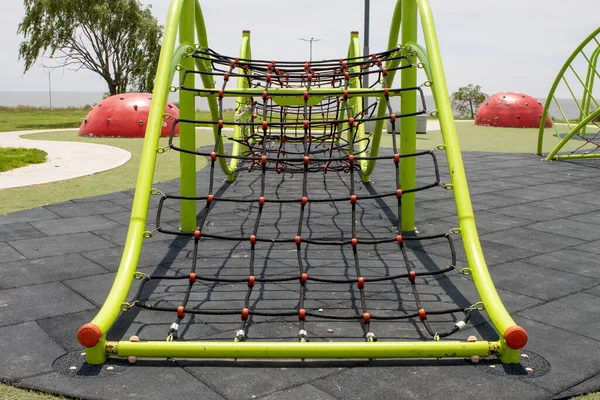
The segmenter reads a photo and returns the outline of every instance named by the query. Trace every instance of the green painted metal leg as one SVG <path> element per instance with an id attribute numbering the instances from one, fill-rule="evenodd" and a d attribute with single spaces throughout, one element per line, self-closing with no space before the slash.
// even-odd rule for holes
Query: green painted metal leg
<path id="1" fill-rule="evenodd" d="M 406 0 L 402 2 L 402 21 L 401 30 L 403 43 L 417 42 L 417 7 L 414 0 Z M 402 118 L 400 122 L 401 132 L 400 139 L 400 150 L 401 154 L 410 154 L 416 152 L 416 116 Z M 414 193 L 409 193 L 402 197 L 402 232 L 411 232 L 415 230 L 415 197 Z M 400 171 L 400 188 L 406 189 L 415 187 L 416 161 L 416 157 L 401 158 Z M 413 90 L 402 93 L 401 104 L 401 114 L 408 114 L 416 112 L 416 107 L 417 93 Z M 417 72 L 415 68 L 406 68 L 401 71 L 401 87 L 405 88 L 417 86 Z"/>
<path id="2" fill-rule="evenodd" d="M 182 152 L 180 155 L 181 175 L 181 185 L 180 192 L 182 196 L 190 196 L 192 197 L 196 195 L 196 159 L 195 155 Z M 194 0 L 184 0 L 179 33 L 181 42 L 194 43 L 195 30 L 194 26 L 195 22 L 194 14 L 195 10 L 195 4 Z M 185 231 L 193 231 L 196 227 L 196 201 L 191 201 L 181 200 L 181 229 Z M 182 119 L 195 119 L 195 97 L 193 92 L 187 91 L 180 91 L 180 115 Z M 195 150 L 195 126 L 191 124 L 181 124 L 180 129 L 180 148 L 193 151 Z M 192 70 L 194 69 L 194 60 L 191 58 L 184 58 L 181 63 L 183 67 Z M 194 87 L 195 81 L 195 74 L 187 74 L 185 77 L 185 84 L 189 87 Z M 185 72 L 183 69 L 180 73 L 180 77 L 183 78 Z"/>

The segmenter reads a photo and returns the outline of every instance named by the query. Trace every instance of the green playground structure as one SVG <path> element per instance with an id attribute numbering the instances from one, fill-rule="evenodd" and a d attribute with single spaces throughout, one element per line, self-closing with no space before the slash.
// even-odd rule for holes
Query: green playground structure
<path id="1" fill-rule="evenodd" d="M 169 9 L 128 232 L 120 265 L 107 299 L 94 319 L 78 331 L 79 342 L 86 347 L 86 359 L 89 364 L 102 364 L 110 356 L 209 358 L 424 358 L 496 356 L 504 363 L 519 363 L 520 349 L 527 343 L 527 333 L 514 322 L 502 303 L 487 268 L 477 231 L 460 149 L 455 129 L 432 13 L 427 0 L 398 0 L 395 7 L 387 47 L 384 52 L 374 55 L 362 55 L 357 32 L 351 32 L 347 59 L 304 64 L 251 60 L 250 32 L 244 30 L 239 58 L 225 58 L 210 50 L 201 6 L 197 0 L 173 0 Z M 399 232 L 413 232 L 415 224 L 415 192 L 407 189 L 415 186 L 416 164 L 416 124 L 418 91 L 417 70 L 420 66 L 424 71 L 428 81 L 422 86 L 431 88 L 444 141 L 437 149 L 445 152 L 451 181 L 443 186 L 454 194 L 459 226 L 452 233 L 461 235 L 468 264 L 466 271 L 472 278 L 481 302 L 473 305 L 473 310 L 486 311 L 498 335 L 498 340 L 485 341 L 446 340 L 435 334 L 432 340 L 375 342 L 369 335 L 363 342 L 308 342 L 301 339 L 296 342 L 247 342 L 233 339 L 229 342 L 173 340 L 157 341 L 107 340 L 106 335 L 122 312 L 132 306 L 126 299 L 134 280 L 142 276 L 136 271 L 144 239 L 153 236 L 147 229 L 149 199 L 154 190 L 152 184 L 157 156 L 165 150 L 158 145 L 167 97 L 172 90 L 180 90 L 180 122 L 193 121 L 195 117 L 195 98 L 200 95 L 207 99 L 211 114 L 211 123 L 216 144 L 210 158 L 213 166 L 219 166 L 229 181 L 234 181 L 240 162 L 254 159 L 259 168 L 268 162 L 265 156 L 246 155 L 255 128 L 265 133 L 254 137 L 264 142 L 267 130 L 277 126 L 285 131 L 284 120 L 269 116 L 264 110 L 262 120 L 254 121 L 256 98 L 271 101 L 280 107 L 298 107 L 300 120 L 296 123 L 303 143 L 319 133 L 316 125 L 324 123 L 307 117 L 311 109 L 326 101 L 340 105 L 333 124 L 344 128 L 331 139 L 345 144 L 344 162 L 350 165 L 357 161 L 362 182 L 368 182 L 378 159 L 384 123 L 397 120 L 389 104 L 390 98 L 401 97 L 400 124 L 400 155 L 395 154 L 399 177 L 397 196 L 402 203 Z M 180 209 L 180 235 L 194 238 L 197 246 L 200 236 L 197 220 L 195 127 L 192 122 L 180 125 L 181 176 Z M 379 99 L 370 120 L 375 122 L 374 133 L 366 134 L 364 124 L 355 121 L 368 114 L 363 108 L 362 97 Z M 240 106 L 236 122 L 223 122 L 223 98 L 234 97 Z M 360 78 L 368 67 L 379 72 L 381 86 L 362 87 Z M 233 147 L 226 156 L 222 133 L 226 126 L 233 127 Z M 227 82 L 230 77 L 239 77 L 236 88 L 215 88 L 214 76 Z M 253 68 L 262 73 L 268 86 L 250 85 Z M 284 77 L 286 69 L 294 71 L 289 84 L 271 85 L 271 79 Z M 334 71 L 329 86 L 315 81 L 321 67 L 324 75 Z M 581 113 L 596 103 L 592 97 L 586 97 Z M 425 41 L 424 45 L 417 43 L 419 20 Z M 400 76 L 400 89 L 387 86 L 396 79 L 396 71 Z M 213 71 L 211 66 L 219 62 L 226 67 L 224 72 Z M 600 111 L 587 114 L 582 123 L 590 122 Z M 304 155 L 304 170 L 308 169 L 309 157 Z M 427 319 L 421 308 L 416 318 Z M 364 325 L 369 323 L 369 315 L 361 316 Z M 182 307 L 176 311 L 182 320 L 184 311 Z M 204 88 L 195 88 L 198 77 Z M 299 319 L 305 318 L 305 310 L 301 309 Z M 402 247 L 402 235 L 396 238 Z M 299 247 L 301 239 L 297 235 L 296 243 Z M 252 246 L 258 240 L 251 237 Z M 464 327 L 458 322 L 456 330 Z"/>
<path id="2" fill-rule="evenodd" d="M 557 108 L 560 115 L 558 119 L 561 123 L 554 123 L 553 128 L 560 140 L 547 156 L 546 160 L 593 158 L 600 158 L 600 105 L 597 99 L 599 86 L 594 84 L 600 76 L 598 60 L 600 56 L 600 27 L 598 27 L 576 48 L 564 64 L 552 85 L 546 100 L 540 126 L 538 138 L 537 154 L 542 156 L 542 151 L 544 135 L 544 123 L 546 116 L 553 105 Z M 563 104 L 556 94 L 561 89 L 568 91 L 579 112 L 576 119 L 568 117 Z M 564 132 L 565 124 L 568 132 Z M 566 146 L 568 142 L 571 146 Z"/>

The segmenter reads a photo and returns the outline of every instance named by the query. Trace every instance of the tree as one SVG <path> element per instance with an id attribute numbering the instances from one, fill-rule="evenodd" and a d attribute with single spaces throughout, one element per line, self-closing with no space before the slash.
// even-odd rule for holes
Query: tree
<path id="1" fill-rule="evenodd" d="M 470 84 L 465 87 L 461 87 L 451 95 L 451 106 L 457 116 L 461 117 L 465 117 L 470 114 L 471 118 L 475 119 L 475 111 L 485 100 L 488 96 L 488 94 L 482 92 L 479 85 Z"/>
<path id="2" fill-rule="evenodd" d="M 76 70 L 85 69 L 95 72 L 105 80 L 111 95 L 131 90 L 150 92 L 153 88 L 163 32 L 163 28 L 151 14 L 151 6 L 143 7 L 138 0 L 24 0 L 25 16 L 19 25 L 17 33 L 24 35 L 24 41 L 20 44 L 19 58 L 25 61 L 24 72 L 27 72 L 40 56 L 46 55 L 56 60 L 59 66 L 71 67 Z"/>

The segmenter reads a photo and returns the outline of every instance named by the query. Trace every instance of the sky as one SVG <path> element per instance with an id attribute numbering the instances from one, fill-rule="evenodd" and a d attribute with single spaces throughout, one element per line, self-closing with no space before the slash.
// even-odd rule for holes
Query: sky
<path id="1" fill-rule="evenodd" d="M 439 40 L 445 72 L 450 92 L 470 83 L 479 84 L 486 93 L 505 91 L 523 92 L 538 97 L 545 97 L 559 69 L 576 46 L 598 26 L 598 0 L 458 0 L 430 0 Z M 251 29 L 252 54 L 254 58 L 308 60 L 309 44 L 298 38 L 319 38 L 313 45 L 313 59 L 344 57 L 347 51 L 350 31 L 359 30 L 362 39 L 364 0 L 305 0 L 293 1 L 254 0 L 250 2 L 235 0 L 201 0 L 210 46 L 220 53 L 234 56 L 238 54 L 242 30 Z M 48 70 L 43 65 L 54 65 L 52 60 L 43 58 L 24 75 L 22 61 L 18 60 L 18 47 L 23 38 L 16 34 L 18 25 L 25 13 L 21 0 L 0 0 L 0 45 L 4 53 L 0 60 L 0 91 L 45 91 L 48 87 Z M 88 71 L 75 72 L 67 69 L 59 69 L 51 72 L 52 91 L 106 92 L 106 84 L 101 78 Z M 371 0 L 370 51 L 384 51 L 395 0 Z M 142 4 L 151 5 L 158 22 L 164 25 L 170 1 L 165 0 L 142 0 Z"/>

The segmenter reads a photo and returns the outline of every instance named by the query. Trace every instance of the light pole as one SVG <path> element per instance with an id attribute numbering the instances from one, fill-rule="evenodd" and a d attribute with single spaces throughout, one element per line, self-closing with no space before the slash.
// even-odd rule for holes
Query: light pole
<path id="1" fill-rule="evenodd" d="M 310 39 L 303 38 L 299 38 L 299 40 L 303 41 L 308 42 L 310 43 L 309 47 L 310 49 L 309 61 L 312 61 L 312 50 L 313 42 L 316 42 L 322 40 L 320 39 L 311 37 Z"/>
<path id="2" fill-rule="evenodd" d="M 52 107 L 52 93 L 51 80 L 51 76 L 52 70 L 49 70 L 48 75 L 48 81 L 49 99 L 49 108 L 51 111 Z"/>
<path id="3" fill-rule="evenodd" d="M 42 66 L 43 68 L 48 70 L 48 84 L 49 104 L 49 109 L 52 109 L 52 96 L 51 77 L 51 73 L 57 68 L 56 66 L 52 67 L 42 64 Z"/>
<path id="4" fill-rule="evenodd" d="M 369 32 L 370 26 L 369 28 L 370 14 L 370 0 L 365 0 L 364 5 L 364 37 L 363 56 L 366 57 L 368 56 L 370 51 L 369 48 Z M 368 69 L 367 72 L 363 77 L 363 87 L 365 88 L 369 87 L 369 80 Z M 366 110 L 368 107 L 368 97 L 363 97 L 363 110 Z"/>

